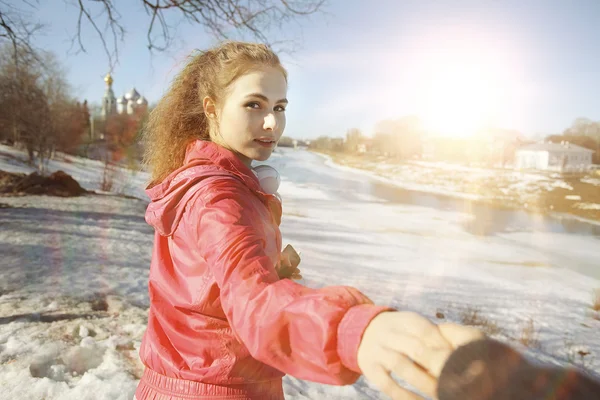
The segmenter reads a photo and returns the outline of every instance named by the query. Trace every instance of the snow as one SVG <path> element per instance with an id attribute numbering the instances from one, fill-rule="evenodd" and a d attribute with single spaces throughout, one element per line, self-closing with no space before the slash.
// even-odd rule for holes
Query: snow
<path id="1" fill-rule="evenodd" d="M 550 198 L 545 194 L 559 189 L 573 191 L 573 185 L 565 181 L 560 174 L 547 171 L 521 170 L 505 167 L 485 167 L 424 160 L 408 160 L 396 163 L 381 157 L 375 158 L 338 155 L 340 159 L 336 162 L 330 155 L 318 154 L 325 159 L 328 166 L 356 174 L 369 177 L 374 180 L 415 192 L 436 194 L 459 199 L 500 204 L 527 206 L 539 203 L 540 198 Z M 582 184 L 600 186 L 600 179 L 594 178 L 594 171 L 589 171 L 590 175 L 579 179 Z M 554 210 L 554 205 L 548 205 L 549 210 Z"/>
<path id="2" fill-rule="evenodd" d="M 101 161 L 89 159 L 58 153 L 56 159 L 48 161 L 47 169 L 51 172 L 61 170 L 75 178 L 84 189 L 107 194 L 100 189 L 104 171 L 104 163 Z M 144 191 L 148 179 L 148 175 L 142 172 L 125 168 L 114 168 L 110 167 L 109 171 L 115 182 L 114 186 L 111 190 L 112 194 L 125 194 L 146 200 L 148 199 Z M 27 156 L 20 151 L 8 146 L 0 145 L 0 169 L 8 172 L 17 173 L 24 173 L 28 174 L 37 170 L 26 164 Z"/>
<path id="3" fill-rule="evenodd" d="M 419 312 L 438 322 L 436 312 L 443 312 L 446 321 L 460 322 L 464 313 L 475 309 L 502 329 L 496 337 L 518 346 L 534 359 L 555 364 L 572 361 L 594 373 L 600 372 L 600 316 L 591 309 L 593 289 L 600 288 L 598 235 L 583 229 L 546 231 L 537 226 L 510 225 L 502 231 L 478 232 L 473 228 L 483 217 L 478 214 L 384 201 L 369 190 L 371 177 L 346 168 L 334 168 L 320 157 L 302 150 L 281 149 L 267 162 L 279 170 L 282 176 L 280 191 L 285 209 L 281 228 L 285 243 L 292 243 L 302 256 L 303 283 L 313 288 L 333 284 L 356 286 L 377 303 Z M 127 198 L 116 193 L 67 198 L 29 196 L 0 198 L 0 202 L 11 207 L 0 207 L 0 249 L 2 256 L 0 275 L 0 398 L 8 400 L 27 399 L 132 399 L 142 368 L 137 354 L 146 324 L 148 301 L 147 285 L 153 230 L 144 222 L 146 174 L 120 169 L 119 192 L 136 198 Z M 362 378 L 353 386 L 337 387 L 302 381 L 289 376 L 284 379 L 285 399 L 385 399 Z M 98 190 L 103 165 L 99 162 L 68 156 L 49 162 L 49 170 L 63 169 L 88 189 Z M 19 161 L 25 155 L 9 147 L 0 146 L 0 170 L 27 172 L 33 170 Z M 540 345 L 529 350 L 516 342 L 530 318 L 534 323 Z M 577 353 L 581 348 L 592 353 L 583 360 Z"/>
<path id="4" fill-rule="evenodd" d="M 419 183 L 403 181 L 399 181 L 396 177 L 398 174 L 398 167 L 382 164 L 375 165 L 375 168 L 379 170 L 388 172 L 385 176 L 377 175 L 370 172 L 350 167 L 335 164 L 331 157 L 326 155 L 318 154 L 327 159 L 325 165 L 329 167 L 369 177 L 372 179 L 388 184 L 402 187 L 408 190 L 421 191 L 463 198 L 476 200 L 480 199 L 480 196 L 476 194 L 464 193 L 459 192 L 451 188 L 446 188 L 434 185 L 430 185 Z M 406 171 L 403 172 L 405 175 Z"/>
<path id="5" fill-rule="evenodd" d="M 581 209 L 596 210 L 600 210 L 600 204 L 594 203 L 576 203 L 574 206 Z"/>
<path id="6" fill-rule="evenodd" d="M 582 177 L 581 182 L 591 184 L 596 186 L 600 186 L 600 179 L 592 178 L 583 178 Z"/>

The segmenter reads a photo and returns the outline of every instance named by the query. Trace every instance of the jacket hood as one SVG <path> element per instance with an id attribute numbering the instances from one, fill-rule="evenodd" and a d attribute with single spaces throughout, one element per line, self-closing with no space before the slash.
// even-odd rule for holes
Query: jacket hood
<path id="1" fill-rule="evenodd" d="M 258 179 L 251 169 L 242 163 L 234 153 L 212 142 L 197 140 L 187 145 L 184 165 L 170 174 L 161 182 L 155 185 L 151 184 L 145 190 L 151 201 L 147 208 L 145 216 L 146 222 L 155 228 L 157 232 L 163 236 L 168 236 L 173 234 L 184 212 L 186 204 L 195 195 L 196 191 L 190 189 L 208 177 L 223 176 L 232 176 L 239 179 L 255 192 L 262 193 Z"/>

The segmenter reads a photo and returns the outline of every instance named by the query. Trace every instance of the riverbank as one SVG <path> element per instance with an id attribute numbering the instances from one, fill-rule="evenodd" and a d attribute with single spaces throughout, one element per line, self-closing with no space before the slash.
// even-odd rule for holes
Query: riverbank
<path id="1" fill-rule="evenodd" d="M 584 176 L 564 176 L 558 173 L 542 171 L 518 171 L 511 169 L 473 167 L 439 162 L 417 161 L 399 161 L 376 155 L 362 154 L 350 154 L 318 150 L 311 151 L 324 156 L 337 165 L 359 170 L 398 186 L 406 189 L 465 199 L 493 205 L 497 207 L 521 210 L 562 218 L 569 216 L 600 224 L 600 176 L 592 173 Z"/>

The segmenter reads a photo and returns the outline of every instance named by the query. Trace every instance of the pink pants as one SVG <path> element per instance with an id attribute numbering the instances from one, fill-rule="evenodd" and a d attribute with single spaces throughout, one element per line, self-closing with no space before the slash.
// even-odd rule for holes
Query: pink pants
<path id="1" fill-rule="evenodd" d="M 235 385 L 222 385 L 208 384 L 194 381 L 172 378 L 162 375 L 148 368 L 146 368 L 136 390 L 134 400 L 255 400 L 284 400 L 284 395 L 281 378 L 276 380 Z"/>

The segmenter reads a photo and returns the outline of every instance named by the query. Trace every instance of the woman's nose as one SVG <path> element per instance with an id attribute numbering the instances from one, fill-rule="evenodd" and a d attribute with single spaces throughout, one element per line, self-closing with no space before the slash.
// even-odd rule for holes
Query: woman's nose
<path id="1" fill-rule="evenodd" d="M 276 118 L 275 117 L 273 113 L 270 113 L 265 116 L 263 129 L 268 130 L 274 130 L 277 126 Z"/>

